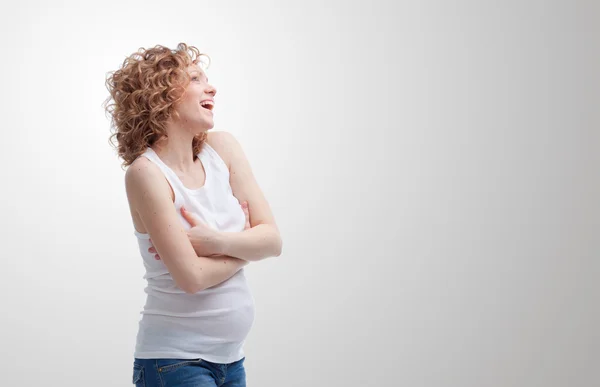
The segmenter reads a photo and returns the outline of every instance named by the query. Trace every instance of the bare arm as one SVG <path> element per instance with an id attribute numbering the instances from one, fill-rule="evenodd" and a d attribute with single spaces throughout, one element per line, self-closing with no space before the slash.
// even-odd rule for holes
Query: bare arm
<path id="1" fill-rule="evenodd" d="M 154 246 L 164 262 L 178 287 L 188 293 L 194 293 L 215 285 L 229 278 L 248 262 L 232 257 L 198 257 L 195 252 L 177 215 L 170 193 L 170 189 L 161 172 L 151 161 L 141 157 L 130 166 L 125 177 L 126 190 L 130 206 L 138 215 L 151 238 Z"/>
<path id="2" fill-rule="evenodd" d="M 236 233 L 232 232 L 225 232 L 221 233 L 223 254 L 239 258 L 248 261 L 258 261 L 266 258 L 280 256 L 282 247 L 281 240 L 277 229 L 267 224 L 259 224 L 248 230 Z"/>
<path id="3" fill-rule="evenodd" d="M 206 270 L 208 272 L 203 282 L 202 290 L 219 284 L 230 278 L 243 267 L 250 263 L 249 262 L 238 258 L 227 256 L 212 256 L 210 257 L 197 257 L 202 260 L 206 260 Z"/>
<path id="4" fill-rule="evenodd" d="M 220 131 L 211 133 L 211 145 L 223 155 L 230 172 L 230 184 L 234 195 L 240 202 L 247 201 L 249 207 L 251 228 L 240 232 L 223 232 L 219 234 L 222 254 L 235 257 L 249 261 L 256 261 L 271 257 L 280 256 L 282 249 L 282 242 L 280 234 L 270 207 L 264 195 L 255 178 L 250 165 L 241 146 L 234 136 L 227 132 Z"/>

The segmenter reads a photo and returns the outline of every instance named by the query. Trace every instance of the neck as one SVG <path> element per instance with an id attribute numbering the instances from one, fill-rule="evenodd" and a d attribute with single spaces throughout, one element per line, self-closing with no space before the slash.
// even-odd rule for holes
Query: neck
<path id="1" fill-rule="evenodd" d="M 163 138 L 152 146 L 153 149 L 166 164 L 172 169 L 180 171 L 184 173 L 191 170 L 194 166 L 195 156 L 192 146 L 194 135 L 193 131 L 182 128 L 177 128 L 171 125 L 167 127 L 168 138 Z"/>

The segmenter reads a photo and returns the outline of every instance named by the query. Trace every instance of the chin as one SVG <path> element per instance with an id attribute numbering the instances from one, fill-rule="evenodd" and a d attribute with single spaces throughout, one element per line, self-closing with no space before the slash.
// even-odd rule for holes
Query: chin
<path id="1" fill-rule="evenodd" d="M 212 120 L 201 120 L 203 121 L 199 121 L 196 126 L 198 129 L 200 133 L 212 129 L 214 126 L 214 121 Z"/>

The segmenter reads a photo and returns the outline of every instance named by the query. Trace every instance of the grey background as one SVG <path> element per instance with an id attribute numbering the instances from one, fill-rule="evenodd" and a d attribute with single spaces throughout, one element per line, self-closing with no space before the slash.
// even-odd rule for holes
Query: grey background
<path id="1" fill-rule="evenodd" d="M 231 131 L 242 144 L 279 223 L 284 242 L 283 256 L 250 265 L 247 272 L 257 303 L 257 318 L 246 345 L 248 385 L 253 387 L 336 386 L 594 386 L 600 384 L 599 285 L 600 232 L 599 130 L 600 6 L 594 1 L 486 1 L 356 2 L 340 1 L 166 2 L 152 1 L 57 2 L 26 1 L 3 4 L 0 13 L 2 180 L 0 216 L 2 257 L 0 355 L 1 384 L 12 386 L 130 386 L 133 344 L 144 299 L 142 269 L 127 205 L 119 160 L 108 145 L 109 123 L 102 110 L 105 76 L 138 48 L 161 44 L 174 47 L 180 41 L 195 45 L 213 58 L 207 75 L 218 90 L 214 129 Z"/>

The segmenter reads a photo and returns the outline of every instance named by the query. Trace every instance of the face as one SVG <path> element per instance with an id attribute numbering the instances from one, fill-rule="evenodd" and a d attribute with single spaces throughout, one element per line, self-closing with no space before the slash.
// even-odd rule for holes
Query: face
<path id="1" fill-rule="evenodd" d="M 214 98 L 216 94 L 216 89 L 209 84 L 205 73 L 198 65 L 192 65 L 188 67 L 187 71 L 190 78 L 190 82 L 186 88 L 182 99 L 176 108 L 180 116 L 180 122 L 185 128 L 194 132 L 195 135 L 213 128 L 214 124 L 213 118 Z"/>

